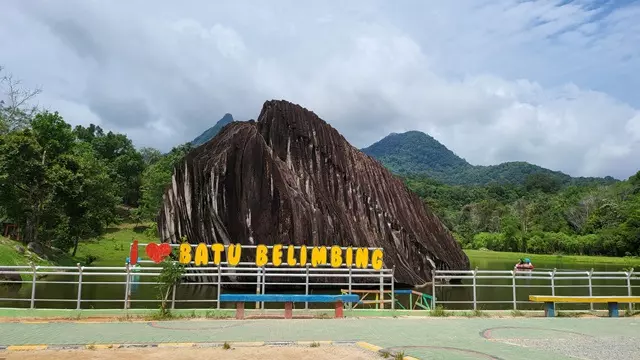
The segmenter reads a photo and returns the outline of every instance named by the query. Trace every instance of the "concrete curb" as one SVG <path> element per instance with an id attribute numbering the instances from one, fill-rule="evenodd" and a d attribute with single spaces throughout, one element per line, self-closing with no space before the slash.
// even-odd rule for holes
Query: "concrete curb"
<path id="1" fill-rule="evenodd" d="M 363 342 L 361 341 L 356 343 L 356 347 L 357 346 L 363 349 L 378 353 L 383 349 L 382 347 L 371 344 L 367 342 Z M 410 356 L 403 356 L 403 360 L 419 360 L 415 358 Z M 394 354 L 390 352 L 391 355 L 395 355 Z"/>
<path id="2" fill-rule="evenodd" d="M 198 343 L 189 342 L 191 343 L 151 343 L 109 344 L 56 344 L 50 345 L 42 344 L 20 345 L 0 345 L 0 350 L 13 351 L 57 350 L 73 350 L 88 349 L 92 350 L 101 349 L 142 348 L 169 348 L 174 347 L 178 348 L 193 347 L 223 347 L 225 342 Z M 229 345 L 237 347 L 283 346 L 301 346 L 308 347 L 315 343 L 322 345 L 354 346 L 356 341 L 324 341 L 270 341 L 248 342 L 226 342 Z"/>
<path id="3" fill-rule="evenodd" d="M 189 348 L 194 347 L 198 348 L 215 347 L 223 347 L 225 342 L 200 343 L 143 343 L 137 344 L 133 343 L 129 344 L 64 344 L 48 345 L 44 344 L 22 345 L 10 345 L 8 346 L 0 345 L 0 353 L 6 351 L 12 352 L 27 351 L 60 350 L 96 350 L 117 349 L 140 348 Z M 349 346 L 356 346 L 362 349 L 378 353 L 384 348 L 362 341 L 306 341 L 272 341 L 250 342 L 226 342 L 229 345 L 237 347 L 285 346 L 294 346 L 309 347 L 313 344 L 324 345 Z M 419 360 L 413 357 L 404 356 L 402 360 Z"/>

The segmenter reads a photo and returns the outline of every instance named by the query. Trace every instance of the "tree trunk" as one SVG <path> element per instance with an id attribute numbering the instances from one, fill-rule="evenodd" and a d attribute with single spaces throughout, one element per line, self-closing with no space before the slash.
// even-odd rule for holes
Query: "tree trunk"
<path id="1" fill-rule="evenodd" d="M 74 248 L 72 253 L 72 257 L 75 257 L 76 255 L 76 254 L 78 247 L 79 241 L 79 237 L 76 236 L 74 240 Z"/>

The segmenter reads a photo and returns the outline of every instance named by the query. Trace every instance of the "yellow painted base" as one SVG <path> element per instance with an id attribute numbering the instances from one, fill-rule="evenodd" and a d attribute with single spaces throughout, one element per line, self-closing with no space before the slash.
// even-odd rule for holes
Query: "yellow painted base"
<path id="1" fill-rule="evenodd" d="M 48 347 L 48 345 L 17 345 L 15 346 L 8 346 L 7 349 L 9 351 L 29 351 L 42 350 L 46 350 Z"/>
<path id="2" fill-rule="evenodd" d="M 529 301 L 536 302 L 553 302 L 560 303 L 564 302 L 569 303 L 607 303 L 611 302 L 624 303 L 640 303 L 640 296 L 563 296 L 529 295 Z"/>

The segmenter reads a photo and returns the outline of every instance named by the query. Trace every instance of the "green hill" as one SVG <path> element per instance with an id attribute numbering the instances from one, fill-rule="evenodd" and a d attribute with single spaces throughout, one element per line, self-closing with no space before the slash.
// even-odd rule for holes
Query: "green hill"
<path id="1" fill-rule="evenodd" d="M 400 134 L 393 133 L 361 151 L 375 158 L 394 173 L 402 175 L 425 175 L 444 183 L 454 185 L 482 185 L 492 183 L 503 183 L 524 184 L 529 177 L 534 174 L 544 174 L 556 179 L 560 184 L 604 184 L 616 182 L 612 177 L 601 178 L 573 177 L 558 171 L 551 170 L 525 162 L 508 162 L 496 165 L 486 166 L 472 165 L 432 137 L 419 131 L 411 131 Z"/>
<path id="2" fill-rule="evenodd" d="M 203 132 L 203 133 L 190 142 L 192 146 L 195 147 L 199 146 L 205 143 L 217 135 L 223 127 L 230 123 L 234 121 L 232 114 L 227 113 L 212 127 Z"/>

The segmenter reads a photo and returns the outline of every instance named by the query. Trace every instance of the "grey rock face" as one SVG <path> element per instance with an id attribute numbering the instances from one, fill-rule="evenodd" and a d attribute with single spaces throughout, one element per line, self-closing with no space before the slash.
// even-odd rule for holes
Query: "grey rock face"
<path id="1" fill-rule="evenodd" d="M 431 269 L 469 269 L 469 260 L 440 220 L 396 177 L 375 160 L 349 144 L 338 132 L 312 112 L 286 101 L 268 101 L 264 105 L 257 122 L 235 122 L 225 126 L 216 137 L 189 153 L 182 164 L 175 169 L 171 187 L 165 192 L 163 205 L 158 218 L 159 232 L 163 240 L 177 243 L 183 235 L 192 243 L 290 244 L 313 246 L 383 247 L 385 267 L 395 266 L 396 282 L 417 285 L 431 281 Z M 243 261 L 253 261 L 253 255 L 243 252 Z"/>

